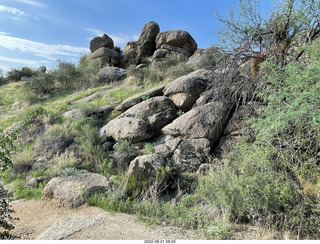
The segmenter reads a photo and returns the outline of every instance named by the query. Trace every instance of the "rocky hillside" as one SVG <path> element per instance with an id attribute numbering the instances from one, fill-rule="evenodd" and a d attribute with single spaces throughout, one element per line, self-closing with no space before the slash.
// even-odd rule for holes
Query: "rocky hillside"
<path id="1" fill-rule="evenodd" d="M 161 32 L 158 23 L 148 21 L 143 28 L 137 41 L 128 42 L 124 50 L 114 46 L 114 41 L 107 35 L 93 38 L 90 43 L 91 53 L 81 59 L 78 67 L 61 61 L 56 71 L 48 72 L 43 68 L 22 81 L 2 86 L 0 119 L 7 134 L 14 133 L 18 134 L 15 151 L 12 155 L 12 168 L 2 174 L 1 180 L 12 193 L 14 198 L 34 198 L 41 197 L 46 200 L 55 199 L 59 205 L 75 208 L 87 203 L 107 210 L 137 214 L 146 221 L 157 223 L 162 221 L 185 228 L 198 230 L 204 238 L 226 239 L 237 224 L 248 224 L 266 227 L 279 232 L 282 239 L 285 234 L 306 238 L 318 235 L 319 151 L 318 143 L 319 121 L 319 88 L 317 80 L 319 76 L 319 41 L 305 42 L 305 49 L 297 56 L 296 46 L 289 47 L 286 56 L 273 55 L 274 47 L 259 56 L 223 52 L 214 46 L 205 50 L 197 49 L 197 43 L 186 30 L 172 30 Z M 265 42 L 270 45 L 273 36 Z M 301 35 L 297 35 L 297 41 L 301 41 Z"/>

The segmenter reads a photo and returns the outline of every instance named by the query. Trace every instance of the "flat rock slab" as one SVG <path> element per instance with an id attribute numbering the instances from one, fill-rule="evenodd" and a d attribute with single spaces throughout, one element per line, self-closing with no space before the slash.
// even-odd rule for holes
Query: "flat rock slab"
<path id="1" fill-rule="evenodd" d="M 91 194 L 104 192 L 107 188 L 109 186 L 109 182 L 107 178 L 101 175 L 94 173 L 86 173 L 77 175 L 56 177 L 50 180 L 47 184 L 43 190 L 42 195 L 44 199 L 53 199 L 57 200 L 60 205 L 70 207 L 77 207 L 85 203 L 88 198 Z"/>
<path id="2" fill-rule="evenodd" d="M 70 236 L 78 232 L 93 226 L 96 225 L 100 225 L 104 223 L 103 219 L 101 218 L 96 218 L 92 216 L 82 216 L 84 217 L 72 218 L 65 218 L 60 221 L 56 222 L 54 225 L 44 232 L 37 237 L 36 240 L 60 240 L 65 239 Z"/>

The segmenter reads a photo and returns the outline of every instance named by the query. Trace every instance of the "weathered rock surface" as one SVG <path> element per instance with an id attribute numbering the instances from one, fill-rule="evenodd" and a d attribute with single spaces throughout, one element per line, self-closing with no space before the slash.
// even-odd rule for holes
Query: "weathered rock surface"
<path id="1" fill-rule="evenodd" d="M 156 40 L 156 49 L 160 49 L 162 45 L 167 44 L 174 47 L 178 47 L 183 49 L 187 51 L 188 53 L 188 57 L 190 57 L 197 49 L 197 44 L 190 34 L 186 31 L 180 30 L 171 30 L 163 32 L 162 32 L 157 35 Z"/>
<path id="2" fill-rule="evenodd" d="M 155 41 L 157 35 L 160 31 L 160 27 L 159 26 L 156 22 L 152 21 L 145 24 L 139 37 L 137 41 L 131 41 L 127 43 L 124 50 L 123 51 L 121 60 L 120 67 L 124 68 L 130 66 L 128 65 L 133 64 L 137 65 L 140 64 L 142 59 L 146 57 L 152 56 L 155 50 L 156 50 Z"/>
<path id="3" fill-rule="evenodd" d="M 96 59 L 100 59 L 102 67 L 103 66 L 107 65 L 110 66 L 117 66 L 120 60 L 120 56 L 118 52 L 112 49 L 105 47 L 101 47 L 86 57 L 86 61 L 89 62 L 92 60 Z"/>
<path id="4" fill-rule="evenodd" d="M 127 76 L 127 71 L 124 69 L 117 67 L 113 67 L 107 66 L 100 69 L 100 70 L 97 75 L 97 78 L 98 82 L 103 83 L 109 83 L 113 81 L 118 81 L 126 78 Z"/>
<path id="5" fill-rule="evenodd" d="M 211 143 L 208 139 L 204 138 L 199 138 L 201 139 L 196 139 L 184 140 L 180 142 L 177 148 L 174 152 L 172 159 L 175 167 L 177 167 L 178 171 L 185 172 L 196 172 L 201 164 L 209 161 L 209 157 L 211 149 Z"/>
<path id="6" fill-rule="evenodd" d="M 248 122 L 250 118 L 257 116 L 257 110 L 255 110 L 261 106 L 261 104 L 257 102 L 252 102 L 245 105 L 241 105 L 235 112 L 231 118 L 228 122 L 223 132 L 222 138 L 220 140 L 219 145 L 215 149 L 215 153 L 220 157 L 224 158 L 231 155 L 233 148 L 236 143 L 245 132 L 245 136 L 248 141 L 252 140 L 250 133 L 248 129 Z"/>
<path id="7" fill-rule="evenodd" d="M 154 147 L 155 153 L 156 153 L 164 157 L 168 158 L 172 156 L 174 152 L 177 148 L 182 140 L 179 138 L 172 138 L 174 139 L 170 139 L 161 144 L 159 144 Z"/>
<path id="8" fill-rule="evenodd" d="M 104 47 L 112 49 L 114 48 L 114 43 L 111 37 L 110 37 L 106 34 L 105 34 L 100 37 L 94 37 L 90 42 L 90 49 L 92 53 L 99 49 L 100 48 Z"/>
<path id="9" fill-rule="evenodd" d="M 187 61 L 189 56 L 189 53 L 185 50 L 179 47 L 175 47 L 167 44 L 165 44 L 161 46 L 161 48 L 156 50 L 153 55 L 152 59 L 153 61 L 156 60 L 162 59 L 169 55 L 175 55 L 179 57 L 181 61 Z"/>
<path id="10" fill-rule="evenodd" d="M 56 177 L 50 180 L 44 188 L 42 194 L 43 198 L 48 199 L 53 199 L 57 200 L 60 205 L 70 207 L 77 207 L 85 203 L 88 198 L 91 194 L 96 193 L 104 192 L 109 186 L 109 182 L 106 177 L 95 173 L 86 173 L 82 174 L 68 176 Z"/>
<path id="11" fill-rule="evenodd" d="M 98 91 L 90 95 L 75 101 L 71 103 L 72 105 L 75 104 L 81 103 L 88 102 L 92 101 L 96 99 L 105 93 L 106 93 L 106 90 L 100 90 L 102 91 Z"/>
<path id="12" fill-rule="evenodd" d="M 68 111 L 67 111 L 62 114 L 63 117 L 72 118 L 72 119 L 77 117 L 78 116 L 82 114 L 80 110 L 78 109 L 73 109 Z"/>
<path id="13" fill-rule="evenodd" d="M 190 57 L 188 62 L 186 63 L 188 64 L 196 67 L 200 64 L 202 59 L 204 56 L 205 50 L 203 49 L 197 49 L 195 53 Z"/>
<path id="14" fill-rule="evenodd" d="M 199 97 L 201 93 L 205 91 L 206 87 L 213 82 L 213 77 L 214 73 L 208 70 L 198 70 L 186 75 L 178 78 L 166 86 L 164 90 L 164 95 L 169 97 L 179 109 L 186 111 L 190 109 Z"/>
<path id="15" fill-rule="evenodd" d="M 155 41 L 157 36 L 160 31 L 160 27 L 159 26 L 156 22 L 152 21 L 151 21 L 147 23 L 146 23 L 143 28 L 139 37 L 138 41 L 138 57 L 141 58 L 152 56 L 152 55 L 156 49 Z"/>
<path id="16" fill-rule="evenodd" d="M 134 142 L 136 142 L 148 139 L 158 135 L 163 127 L 168 124 L 172 121 L 177 117 L 177 111 L 174 104 L 169 98 L 165 97 L 153 97 L 134 106 L 110 122 L 99 130 L 99 134 L 102 141 L 107 141 L 108 138 L 112 138 L 117 141 L 121 139 L 126 139 L 130 138 Z"/>
<path id="17" fill-rule="evenodd" d="M 154 183 L 159 184 L 164 180 L 165 176 L 161 176 L 158 174 L 160 167 L 165 167 L 165 160 L 160 156 L 156 154 L 151 154 L 149 155 L 145 155 L 137 157 L 132 161 L 130 163 L 127 173 L 128 177 L 128 181 L 126 186 L 126 190 L 128 194 L 132 195 L 133 194 L 138 194 L 146 190 L 148 186 Z"/>
<path id="18" fill-rule="evenodd" d="M 165 87 L 166 86 L 161 86 L 150 90 L 138 95 L 137 97 L 131 98 L 128 99 L 123 102 L 117 107 L 117 111 L 119 111 L 123 112 L 141 102 L 145 99 L 148 99 L 157 96 L 161 96 L 163 95 L 163 91 Z"/>
<path id="19" fill-rule="evenodd" d="M 229 115 L 229 111 L 230 107 L 228 103 L 221 101 L 218 101 L 207 104 L 191 109 L 190 111 L 182 115 L 170 124 L 166 126 L 162 129 L 162 133 L 176 137 L 180 137 L 183 139 L 189 139 L 206 138 L 214 144 L 219 140 L 225 126 L 227 122 Z"/>
<path id="20" fill-rule="evenodd" d="M 104 222 L 102 218 L 98 218 L 91 216 L 85 216 L 81 217 L 69 218 L 64 218 L 60 221 L 57 222 L 47 230 L 41 234 L 35 239 L 38 240 L 60 240 L 65 239 L 70 236 L 78 232 L 96 225 L 100 225 L 104 223 Z"/>
<path id="21" fill-rule="evenodd" d="M 151 179 L 155 177 L 156 175 L 157 169 L 160 167 L 164 167 L 165 165 L 165 160 L 159 155 L 155 154 L 151 154 L 149 155 L 145 155 L 137 157 L 131 162 L 129 166 L 128 173 L 130 176 L 134 176 L 137 181 L 141 181 Z"/>
<path id="22" fill-rule="evenodd" d="M 37 68 L 37 71 L 44 73 L 46 73 L 47 69 L 47 67 L 45 66 L 41 66 Z"/>

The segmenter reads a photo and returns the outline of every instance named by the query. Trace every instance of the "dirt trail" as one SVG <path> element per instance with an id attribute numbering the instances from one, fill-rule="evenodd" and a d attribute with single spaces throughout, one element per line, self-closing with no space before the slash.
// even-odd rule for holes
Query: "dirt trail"
<path id="1" fill-rule="evenodd" d="M 176 228 L 162 226 L 150 227 L 145 225 L 139 221 L 134 216 L 118 213 L 109 213 L 98 208 L 84 205 L 78 208 L 72 209 L 58 206 L 57 202 L 42 200 L 33 200 L 27 201 L 20 200 L 11 203 L 12 209 L 16 212 L 12 215 L 20 218 L 15 223 L 15 233 L 20 235 L 22 240 L 35 239 L 44 232 L 52 232 L 57 233 L 56 229 L 61 225 L 61 230 L 65 232 L 60 239 L 101 240 L 161 240 L 171 240 L 192 239 L 196 238 L 193 233 L 180 230 Z M 81 220 L 91 219 L 98 220 L 90 226 L 84 226 L 82 229 L 77 226 L 71 232 L 65 229 L 72 228 L 68 223 L 81 223 Z"/>

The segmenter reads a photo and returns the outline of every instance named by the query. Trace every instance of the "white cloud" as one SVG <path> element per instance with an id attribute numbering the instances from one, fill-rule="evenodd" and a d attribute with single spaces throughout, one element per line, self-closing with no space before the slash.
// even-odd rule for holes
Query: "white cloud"
<path id="1" fill-rule="evenodd" d="M 16 0 L 14 1 L 22 3 L 37 7 L 45 8 L 47 6 L 44 4 L 36 1 L 30 0 Z"/>
<path id="2" fill-rule="evenodd" d="M 68 45 L 52 44 L 47 44 L 33 41 L 14 37 L 9 36 L 5 33 L 0 33 L 0 47 L 2 47 L 10 50 L 19 51 L 23 53 L 33 54 L 33 55 L 44 58 L 48 60 L 55 61 L 61 56 L 77 56 L 82 53 L 86 53 L 89 52 L 89 49 L 85 47 L 76 47 Z"/>
<path id="3" fill-rule="evenodd" d="M 86 28 L 85 29 L 85 30 L 96 36 L 102 36 L 105 32 L 102 31 L 98 29 Z"/>
<path id="4" fill-rule="evenodd" d="M 122 33 L 115 33 L 111 34 L 108 34 L 113 40 L 115 45 L 118 46 L 123 46 L 129 41 L 136 41 L 139 37 L 139 35 L 137 34 L 133 35 L 129 35 Z M 107 34 L 107 33 L 103 31 L 98 29 L 89 28 L 85 28 L 86 31 L 90 32 L 93 36 L 88 37 L 87 39 L 90 40 L 94 37 L 97 36 L 101 36 L 105 33 Z"/>
<path id="5" fill-rule="evenodd" d="M 0 5 L 0 12 L 7 13 L 19 16 L 23 16 L 28 17 L 31 15 L 27 14 L 21 10 L 19 9 L 14 8 L 5 6 L 4 5 Z"/>
<path id="6" fill-rule="evenodd" d="M 21 17 L 35 19 L 35 20 L 39 20 L 39 18 L 34 16 L 29 15 L 31 14 L 26 13 L 23 11 L 19 9 L 15 8 L 2 5 L 0 5 L 0 12 L 9 14 L 14 15 L 16 19 L 21 19 Z"/>

